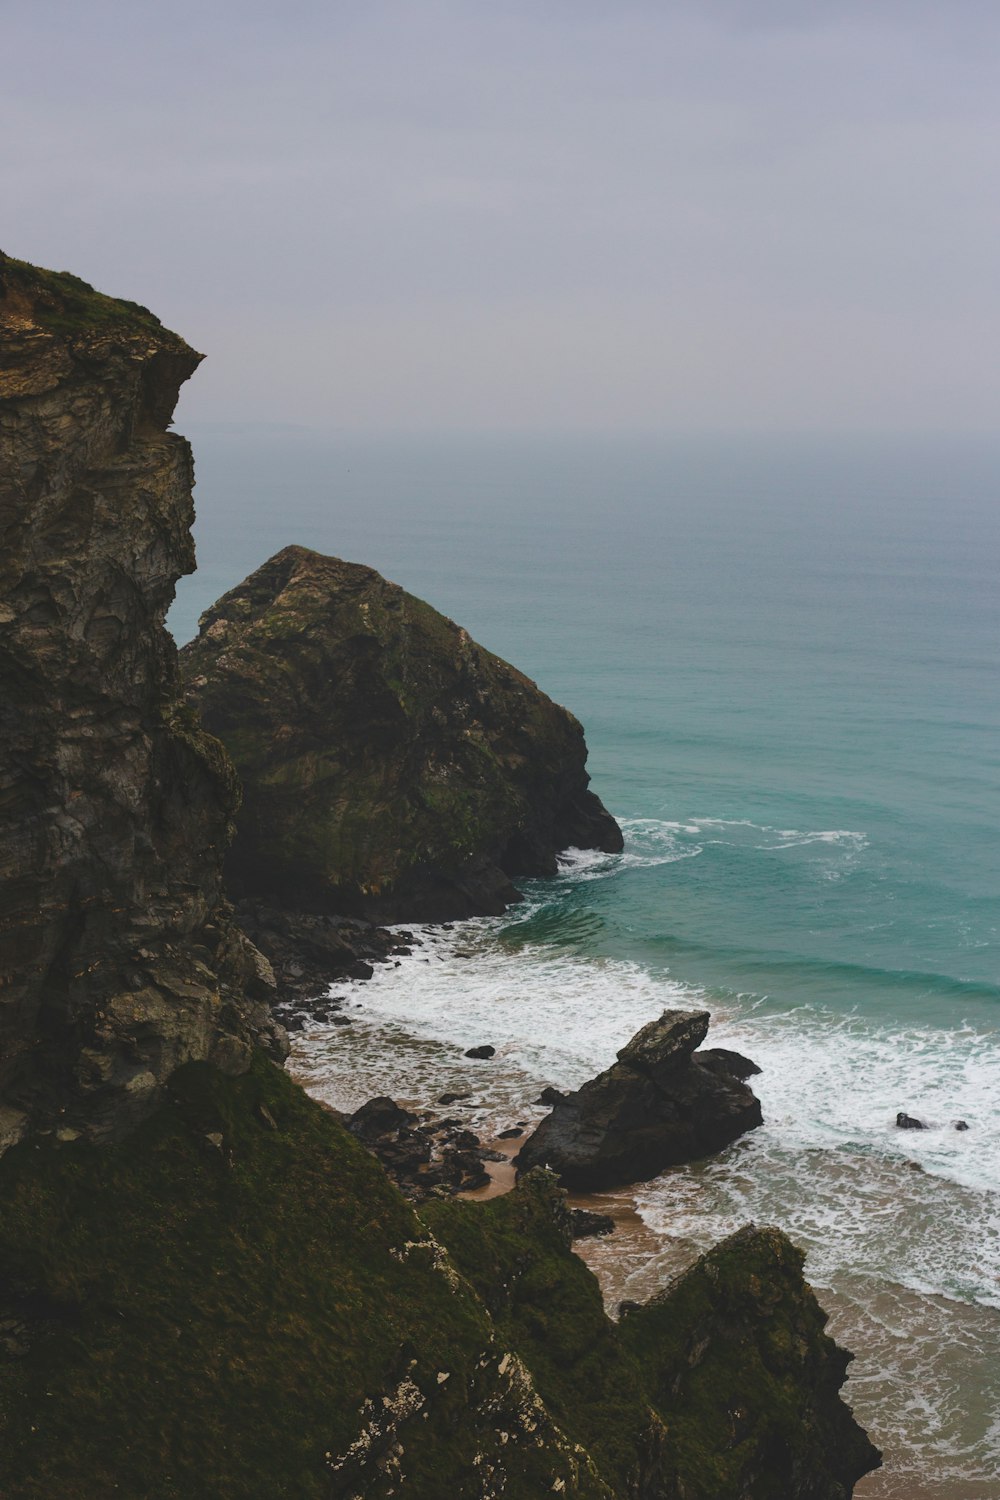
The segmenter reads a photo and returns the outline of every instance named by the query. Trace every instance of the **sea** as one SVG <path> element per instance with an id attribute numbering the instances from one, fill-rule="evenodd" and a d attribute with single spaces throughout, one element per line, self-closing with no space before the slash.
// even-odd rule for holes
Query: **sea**
<path id="1" fill-rule="evenodd" d="M 516 664 L 584 722 L 593 788 L 623 824 L 623 855 L 566 850 L 557 877 L 524 885 L 525 901 L 503 917 L 417 930 L 413 954 L 366 982 L 338 986 L 351 1026 L 311 1024 L 299 1035 L 294 1066 L 317 1095 L 349 1108 L 378 1092 L 428 1106 L 446 1089 L 469 1092 L 464 1117 L 484 1137 L 540 1118 L 540 1086 L 574 1087 L 603 1068 L 638 1027 L 668 1007 L 710 1010 L 710 1041 L 754 1057 L 765 1125 L 711 1161 L 673 1170 L 627 1193 L 632 1223 L 591 1254 L 609 1302 L 649 1295 L 717 1239 L 747 1221 L 778 1224 L 806 1251 L 806 1273 L 830 1315 L 829 1330 L 856 1355 L 845 1393 L 886 1459 L 856 1494 L 898 1500 L 999 1500 L 1000 1486 L 1000 440 L 976 435 L 349 435 L 285 427 L 187 424 L 196 454 L 199 572 L 180 585 L 170 624 L 181 643 L 195 633 L 198 613 L 282 546 L 295 542 L 373 566 L 461 623 L 482 644 Z M 489 1063 L 463 1056 L 481 1042 L 498 1049 Z M 922 1132 L 897 1129 L 899 1110 L 923 1121 Z"/>

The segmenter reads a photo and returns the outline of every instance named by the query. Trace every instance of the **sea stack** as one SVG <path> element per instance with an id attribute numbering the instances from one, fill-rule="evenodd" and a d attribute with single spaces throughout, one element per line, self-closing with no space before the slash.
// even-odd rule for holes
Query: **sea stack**
<path id="1" fill-rule="evenodd" d="M 709 1012 L 667 1011 L 641 1029 L 617 1054 L 618 1062 L 573 1093 L 562 1097 L 529 1138 L 516 1159 L 520 1171 L 547 1165 L 569 1189 L 593 1191 L 649 1179 L 665 1168 L 714 1154 L 762 1121 L 760 1103 L 739 1075 L 759 1071 L 749 1060 L 720 1049 L 706 1052 L 703 1062 L 695 1050 L 708 1034 Z"/>
<path id="2" fill-rule="evenodd" d="M 588 786 L 584 733 L 576 718 L 545 695 L 529 678 L 473 641 L 465 630 L 369 568 L 290 545 L 202 615 L 199 636 L 180 653 L 190 706 L 229 749 L 243 782 L 244 802 L 225 870 L 235 898 L 258 898 L 287 909 L 360 915 L 377 920 L 441 920 L 500 912 L 519 897 L 514 879 L 554 874 L 559 850 L 572 846 L 615 852 L 622 848 L 621 830 Z"/>

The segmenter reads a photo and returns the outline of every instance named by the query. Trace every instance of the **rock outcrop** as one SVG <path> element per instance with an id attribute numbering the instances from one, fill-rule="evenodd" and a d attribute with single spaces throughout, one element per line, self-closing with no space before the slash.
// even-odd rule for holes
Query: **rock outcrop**
<path id="1" fill-rule="evenodd" d="M 588 787 L 586 748 L 580 723 L 519 672 L 472 641 L 464 630 L 372 569 L 288 546 L 203 615 L 198 638 L 180 653 L 190 704 L 228 748 L 244 784 L 244 801 L 225 871 L 235 897 L 258 897 L 283 908 L 362 915 L 379 920 L 436 920 L 498 912 L 518 897 L 513 879 L 555 873 L 557 852 L 569 845 L 615 851 L 622 847 L 621 830 Z"/>
<path id="2" fill-rule="evenodd" d="M 191 462 L 186 443 L 166 431 L 178 389 L 199 358 L 143 309 L 100 296 L 80 281 L 0 258 L 0 732 L 0 1029 L 5 1146 L 0 1155 L 0 1461 L 4 1500 L 102 1500 L 111 1493 L 166 1500 L 258 1500 L 262 1496 L 509 1500 L 552 1494 L 610 1500 L 847 1500 L 852 1477 L 879 1461 L 838 1396 L 847 1357 L 826 1338 L 797 1254 L 775 1230 L 727 1241 L 662 1298 L 613 1325 L 594 1277 L 570 1247 L 574 1224 L 553 1177 L 530 1172 L 513 1193 L 489 1203 L 405 1201 L 370 1151 L 268 1059 L 260 1043 L 281 1051 L 264 1002 L 274 981 L 220 894 L 221 858 L 239 795 L 224 749 L 175 703 L 173 646 L 162 625 L 177 575 L 190 567 Z M 465 1171 L 456 1154 L 476 1146 L 444 1119 L 424 1123 L 384 1099 L 355 1115 L 354 1128 L 418 1176 Z M 607 819 L 588 799 L 579 739 L 575 778 L 552 762 L 548 821 L 516 825 L 537 856 Z M 307 923 L 318 954 L 377 941 L 359 928 Z M 650 1034 L 633 1055 L 657 1075 L 667 1066 L 668 1040 Z M 545 721 L 562 714 L 524 686 L 526 709 Z M 552 744 L 576 743 L 579 728 L 565 714 Z"/>
<path id="3" fill-rule="evenodd" d="M 667 1011 L 639 1031 L 619 1053 L 617 1063 L 573 1093 L 560 1098 L 515 1158 L 520 1171 L 546 1165 L 569 1187 L 586 1192 L 648 1179 L 667 1167 L 710 1156 L 762 1122 L 759 1102 L 737 1073 L 727 1070 L 726 1058 L 739 1059 L 731 1066 L 759 1071 L 749 1060 L 716 1048 L 706 1052 L 704 1063 L 695 1051 L 707 1034 L 710 1017 L 708 1012 Z"/>
<path id="4" fill-rule="evenodd" d="M 0 1397 L 4 1500 L 104 1500 L 111 1493 L 161 1500 L 259 1500 L 263 1496 L 428 1500 L 529 1500 L 551 1494 L 598 1500 L 847 1500 L 852 1481 L 879 1460 L 839 1397 L 847 1357 L 823 1332 L 824 1317 L 801 1276 L 801 1255 L 775 1230 L 746 1231 L 719 1246 L 654 1302 L 609 1321 L 595 1277 L 570 1248 L 573 1226 L 563 1195 L 547 1174 L 531 1173 L 514 1192 L 482 1204 L 449 1199 L 414 1207 L 405 1202 L 372 1156 L 283 1072 L 259 1059 L 247 1075 L 229 1079 L 201 1063 L 180 1070 L 155 1115 L 116 1145 L 24 1143 L 0 1158 Z"/>
<path id="5" fill-rule="evenodd" d="M 166 1077 L 187 1060 L 209 1058 L 228 1071 L 244 1070 L 260 1037 L 277 1045 L 265 1002 L 271 988 L 267 966 L 231 921 L 220 887 L 222 853 L 239 795 L 226 753 L 175 700 L 175 647 L 162 622 L 179 576 L 192 570 L 192 458 L 186 441 L 167 431 L 180 386 L 201 358 L 143 308 L 102 296 L 73 276 L 43 271 L 0 257 L 0 1136 L 7 1145 L 31 1122 L 63 1130 L 121 1130 L 152 1106 Z"/>
<path id="6" fill-rule="evenodd" d="M 666 1422 L 663 1445 L 652 1464 L 657 1500 L 717 1500 L 721 1497 L 780 1497 L 784 1500 L 846 1500 L 858 1479 L 880 1464 L 881 1456 L 839 1396 L 852 1356 L 824 1332 L 827 1318 L 802 1276 L 803 1254 L 779 1230 L 748 1225 L 718 1244 L 649 1303 L 622 1308 L 620 1339 L 642 1368 L 650 1401 Z M 786 1407 L 781 1393 L 792 1396 Z"/>

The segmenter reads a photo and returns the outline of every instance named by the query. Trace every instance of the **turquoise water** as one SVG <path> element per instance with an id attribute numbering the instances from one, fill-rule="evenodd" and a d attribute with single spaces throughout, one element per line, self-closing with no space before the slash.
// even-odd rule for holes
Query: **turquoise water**
<path id="1" fill-rule="evenodd" d="M 560 879 L 531 885 L 528 902 L 505 919 L 429 936 L 420 956 L 352 991 L 356 1026 L 306 1032 L 298 1062 L 318 1091 L 343 1104 L 383 1090 L 425 1099 L 464 1079 L 462 1049 L 475 1040 L 500 1044 L 489 1082 L 475 1075 L 480 1129 L 526 1117 L 539 1081 L 576 1085 L 665 1004 L 706 1004 L 717 1036 L 760 1060 L 765 1127 L 708 1166 L 667 1174 L 636 1197 L 657 1250 L 604 1269 L 615 1293 L 641 1293 L 746 1217 L 780 1222 L 803 1244 L 839 1336 L 858 1353 L 850 1396 L 890 1460 L 864 1494 L 946 1500 L 996 1500 L 1000 1486 L 1000 949 L 1000 680 L 1000 444 L 931 438 L 903 443 L 875 439 L 347 440 L 293 432 L 195 432 L 200 573 L 182 585 L 172 623 L 180 640 L 192 633 L 198 610 L 291 540 L 371 564 L 451 615 L 576 712 L 586 726 L 595 788 L 626 827 L 623 857 L 569 855 Z M 897 1109 L 920 1115 L 933 1127 L 918 1136 L 895 1131 Z"/>
<path id="2" fill-rule="evenodd" d="M 597 915 L 584 940 L 592 951 L 640 957 L 697 983 L 766 993 L 779 1005 L 805 998 L 933 1024 L 1000 1022 L 1000 675 L 1000 451 L 940 441 L 897 452 L 891 443 L 668 442 L 326 441 L 311 434 L 209 434 L 197 441 L 200 574 L 183 584 L 173 619 L 180 639 L 192 633 L 197 612 L 290 539 L 371 564 L 460 620 L 480 641 L 514 661 L 585 722 L 596 790 L 619 816 L 678 823 L 677 844 L 697 860 L 635 870 L 612 888 L 585 892 Z"/>

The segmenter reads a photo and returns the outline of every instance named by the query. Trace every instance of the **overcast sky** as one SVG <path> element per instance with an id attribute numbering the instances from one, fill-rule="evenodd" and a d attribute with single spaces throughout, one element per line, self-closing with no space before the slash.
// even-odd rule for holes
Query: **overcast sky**
<path id="1" fill-rule="evenodd" d="M 12 254 L 84 276 L 103 290 L 142 301 L 209 356 L 183 400 L 183 420 L 283 420 L 339 429 L 994 429 L 997 417 L 1000 247 L 1000 4 L 980 0 L 393 0 L 0 0 L 4 77 L 0 102 L 0 246 Z"/>

